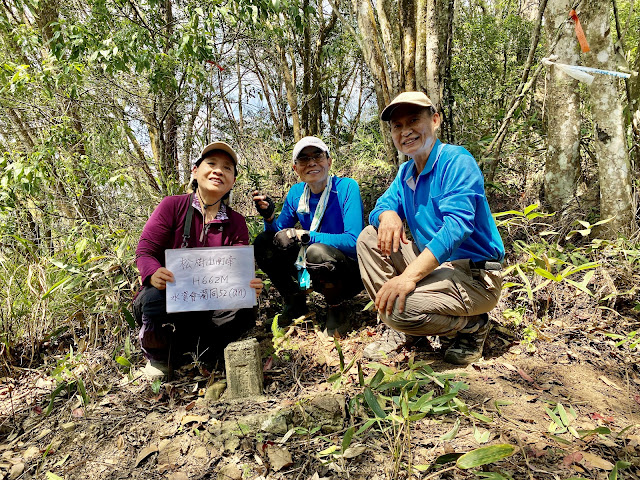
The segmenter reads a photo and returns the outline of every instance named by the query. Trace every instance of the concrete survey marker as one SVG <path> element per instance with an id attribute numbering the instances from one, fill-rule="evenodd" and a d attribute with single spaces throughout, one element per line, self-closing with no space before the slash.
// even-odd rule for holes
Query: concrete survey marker
<path id="1" fill-rule="evenodd" d="M 226 399 L 240 399 L 252 396 L 262 395 L 263 389 L 263 374 L 258 341 L 254 338 L 243 341 L 230 343 L 224 350 L 227 384 Z"/>

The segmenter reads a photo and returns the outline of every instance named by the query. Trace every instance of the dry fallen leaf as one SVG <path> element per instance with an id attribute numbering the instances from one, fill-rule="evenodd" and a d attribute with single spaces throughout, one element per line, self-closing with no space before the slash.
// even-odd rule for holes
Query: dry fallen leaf
<path id="1" fill-rule="evenodd" d="M 538 449 L 537 447 L 533 446 L 529 446 L 529 455 L 534 458 L 538 458 L 542 457 L 546 455 L 546 453 L 544 449 Z"/>
<path id="2" fill-rule="evenodd" d="M 242 472 L 235 463 L 230 463 L 221 467 L 218 473 L 218 478 L 222 478 L 226 480 L 240 480 L 242 477 Z"/>
<path id="3" fill-rule="evenodd" d="M 142 449 L 140 453 L 138 455 L 136 459 L 136 461 L 133 468 L 137 468 L 139 464 L 152 454 L 158 451 L 158 447 L 155 445 L 151 445 Z"/>
<path id="4" fill-rule="evenodd" d="M 583 454 L 580 452 L 574 452 L 567 455 L 563 458 L 563 464 L 564 466 L 568 466 L 574 463 L 576 463 L 580 462 L 583 458 Z"/>
<path id="5" fill-rule="evenodd" d="M 360 455 L 366 451 L 367 447 L 363 445 L 359 444 L 356 444 L 346 449 L 342 457 L 349 459 L 354 458 Z"/>
<path id="6" fill-rule="evenodd" d="M 525 380 L 531 383 L 535 382 L 534 381 L 534 379 L 529 375 L 521 369 L 517 369 L 517 373 Z"/>
<path id="7" fill-rule="evenodd" d="M 179 472 L 174 472 L 176 473 L 169 474 L 167 478 L 167 480 L 189 480 L 189 478 L 185 473 Z"/>
<path id="8" fill-rule="evenodd" d="M 208 416 L 191 415 L 187 415 L 183 417 L 181 421 L 181 425 L 186 425 L 190 423 L 196 422 L 197 423 L 205 423 L 209 420 Z"/>
<path id="9" fill-rule="evenodd" d="M 619 391 L 621 391 L 623 390 L 619 387 L 613 382 L 609 380 L 605 377 L 603 376 L 597 377 L 607 385 Z"/>
<path id="10" fill-rule="evenodd" d="M 582 452 L 583 460 L 591 467 L 600 469 L 605 470 L 613 470 L 614 464 L 596 455 L 592 454 L 588 452 Z"/>
<path id="11" fill-rule="evenodd" d="M 274 471 L 278 471 L 286 467 L 293 465 L 293 461 L 290 452 L 286 448 L 282 448 L 274 445 L 268 445 L 266 451 L 271 466 Z"/>
<path id="12" fill-rule="evenodd" d="M 265 362 L 263 368 L 263 372 L 269 371 L 272 367 L 274 362 L 272 356 L 269 356 Z"/>
<path id="13" fill-rule="evenodd" d="M 604 416 L 599 413 L 595 412 L 590 414 L 591 419 L 596 420 L 601 420 L 605 422 L 606 423 L 612 423 L 615 419 L 611 416 Z"/>

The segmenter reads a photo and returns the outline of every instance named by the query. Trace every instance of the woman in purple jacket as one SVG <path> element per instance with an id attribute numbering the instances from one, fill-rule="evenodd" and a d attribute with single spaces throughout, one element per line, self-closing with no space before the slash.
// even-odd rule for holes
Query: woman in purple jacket
<path id="1" fill-rule="evenodd" d="M 194 193 L 167 197 L 163 199 L 146 223 L 136 250 L 136 261 L 141 277 L 143 287 L 134 301 L 134 313 L 141 326 L 138 337 L 144 354 L 149 361 L 143 372 L 152 377 L 168 374 L 171 368 L 180 365 L 193 358 L 190 353 L 200 359 L 208 359 L 255 325 L 255 310 L 251 308 L 233 310 L 166 314 L 166 283 L 174 281 L 174 275 L 164 266 L 165 250 L 184 247 L 211 247 L 249 245 L 249 233 L 244 217 L 225 204 L 237 176 L 237 155 L 229 145 L 223 142 L 214 142 L 204 148 L 192 171 L 192 186 Z M 254 278 L 249 285 L 260 296 L 263 285 L 260 279 Z"/>

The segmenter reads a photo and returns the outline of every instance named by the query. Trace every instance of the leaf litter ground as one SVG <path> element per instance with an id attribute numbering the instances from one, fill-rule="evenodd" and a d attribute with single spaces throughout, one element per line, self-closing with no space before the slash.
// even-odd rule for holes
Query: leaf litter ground
<path id="1" fill-rule="evenodd" d="M 84 408 L 79 394 L 56 397 L 50 416 L 45 414 L 54 385 L 46 366 L 30 369 L 15 367 L 0 383 L 0 479 L 140 479 L 283 478 L 292 479 L 329 478 L 380 479 L 393 478 L 394 448 L 406 447 L 397 478 L 520 478 L 524 479 L 609 478 L 639 479 L 640 461 L 640 377 L 637 352 L 618 346 L 603 334 L 621 321 L 617 313 L 602 309 L 567 291 L 561 316 L 534 325 L 539 339 L 531 344 L 518 340 L 505 320 L 499 320 L 488 338 L 484 359 L 464 368 L 443 363 L 437 344 L 424 339 L 381 363 L 393 368 L 404 369 L 410 357 L 427 362 L 436 373 L 452 373 L 470 387 L 457 395 L 477 417 L 453 413 L 425 418 L 411 423 L 410 433 L 391 440 L 373 427 L 352 440 L 352 454 L 341 457 L 325 453 L 331 445 L 339 447 L 350 424 L 363 425 L 365 412 L 345 413 L 335 431 L 307 429 L 293 433 L 243 432 L 243 419 L 252 414 L 263 414 L 283 408 L 293 408 L 315 396 L 329 393 L 350 400 L 361 391 L 355 366 L 345 375 L 343 384 L 337 391 L 326 381 L 339 370 L 339 355 L 333 340 L 321 334 L 319 322 L 308 321 L 292 327 L 282 336 L 280 354 L 274 358 L 269 320 L 277 311 L 277 304 L 272 297 L 262 306 L 262 320 L 252 335 L 258 338 L 265 356 L 265 397 L 239 404 L 203 400 L 206 388 L 224 377 L 224 369 L 183 368 L 175 380 L 156 387 L 150 381 L 125 375 L 105 349 L 85 350 L 74 374 L 93 387 L 93 400 Z M 371 311 L 361 311 L 367 300 L 362 295 L 354 299 L 354 329 L 340 343 L 346 362 L 362 355 L 363 348 L 383 331 Z M 462 453 L 490 444 L 512 444 L 517 453 L 501 461 L 470 470 L 460 470 L 452 464 L 432 465 L 445 454 Z M 211 434 L 211 423 L 227 421 L 238 423 L 237 435 L 222 443 Z M 631 463 L 611 478 L 617 461 Z M 421 470 L 407 475 L 408 451 L 413 465 Z M 313 308 L 321 319 L 323 306 L 317 300 Z M 502 303 L 492 314 L 495 319 L 506 306 Z M 376 373 L 363 361 L 366 376 Z M 59 344 L 60 352 L 66 352 L 69 345 Z"/>

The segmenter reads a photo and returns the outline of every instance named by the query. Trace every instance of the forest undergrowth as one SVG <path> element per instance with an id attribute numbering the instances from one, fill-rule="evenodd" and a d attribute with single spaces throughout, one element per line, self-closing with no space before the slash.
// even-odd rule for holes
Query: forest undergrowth
<path id="1" fill-rule="evenodd" d="M 638 238 L 611 240 L 598 239 L 598 229 L 607 220 L 590 223 L 586 214 L 551 215 L 521 196 L 519 209 L 496 209 L 508 196 L 501 192 L 492 198 L 496 220 L 507 248 L 502 299 L 492 316 L 495 321 L 483 361 L 461 370 L 441 362 L 438 342 L 426 339 L 377 365 L 361 359 L 362 348 L 381 331 L 364 293 L 354 299 L 354 331 L 336 343 L 320 335 L 324 307 L 320 299 L 312 295 L 315 319 L 283 332 L 271 326 L 281 307 L 281 298 L 269 287 L 260 302 L 260 321 L 253 335 L 260 340 L 265 366 L 265 394 L 273 400 L 269 408 L 305 404 L 305 395 L 329 392 L 345 399 L 341 426 L 330 432 L 304 421 L 292 426 L 287 438 L 246 430 L 235 449 L 209 440 L 213 421 L 243 416 L 237 407 L 202 402 L 206 389 L 225 375 L 220 366 L 203 366 L 196 360 L 174 382 L 143 383 L 134 374 L 143 362 L 135 340 L 135 324 L 128 305 L 137 286 L 134 253 L 138 229 L 83 224 L 72 228 L 52 257 L 36 242 L 6 237 L 13 250 L 2 249 L 2 316 L 0 405 L 3 458 L 0 465 L 7 478 L 96 478 L 166 478 L 168 471 L 185 472 L 186 478 L 212 478 L 229 465 L 235 465 L 243 478 L 311 478 L 316 477 L 427 478 L 637 478 L 640 454 L 639 408 L 640 306 L 638 267 L 640 252 Z M 366 211 L 392 175 L 391 166 L 370 162 L 336 165 L 338 173 L 359 178 Z M 163 457 L 149 415 L 161 415 L 152 421 L 180 425 L 165 438 L 190 443 L 168 460 Z M 262 182 L 276 199 L 294 179 L 284 172 L 282 184 L 267 184 L 267 177 L 247 170 L 241 177 L 235 192 L 246 191 Z M 87 452 L 107 451 L 100 445 L 108 438 L 115 451 L 129 452 L 118 477 L 109 466 L 110 458 L 91 463 Z M 275 460 L 264 453 L 275 442 L 293 457 L 276 471 Z M 91 445 L 85 453 L 78 448 L 78 430 L 63 430 L 67 423 L 83 424 L 82 438 Z M 251 215 L 252 203 L 235 193 L 239 211 Z M 250 233 L 254 236 L 262 229 L 256 217 L 249 216 Z M 154 449 L 155 460 L 139 459 L 146 448 Z M 130 430 L 135 417 L 142 421 L 141 432 Z M 9 476 L 14 465 L 22 465 L 21 477 Z M 182 422 L 190 414 L 201 417 L 194 424 Z M 196 440 L 206 444 L 206 452 L 195 447 Z M 198 450 L 202 461 L 190 457 Z M 115 410 L 123 421 L 113 421 Z"/>

